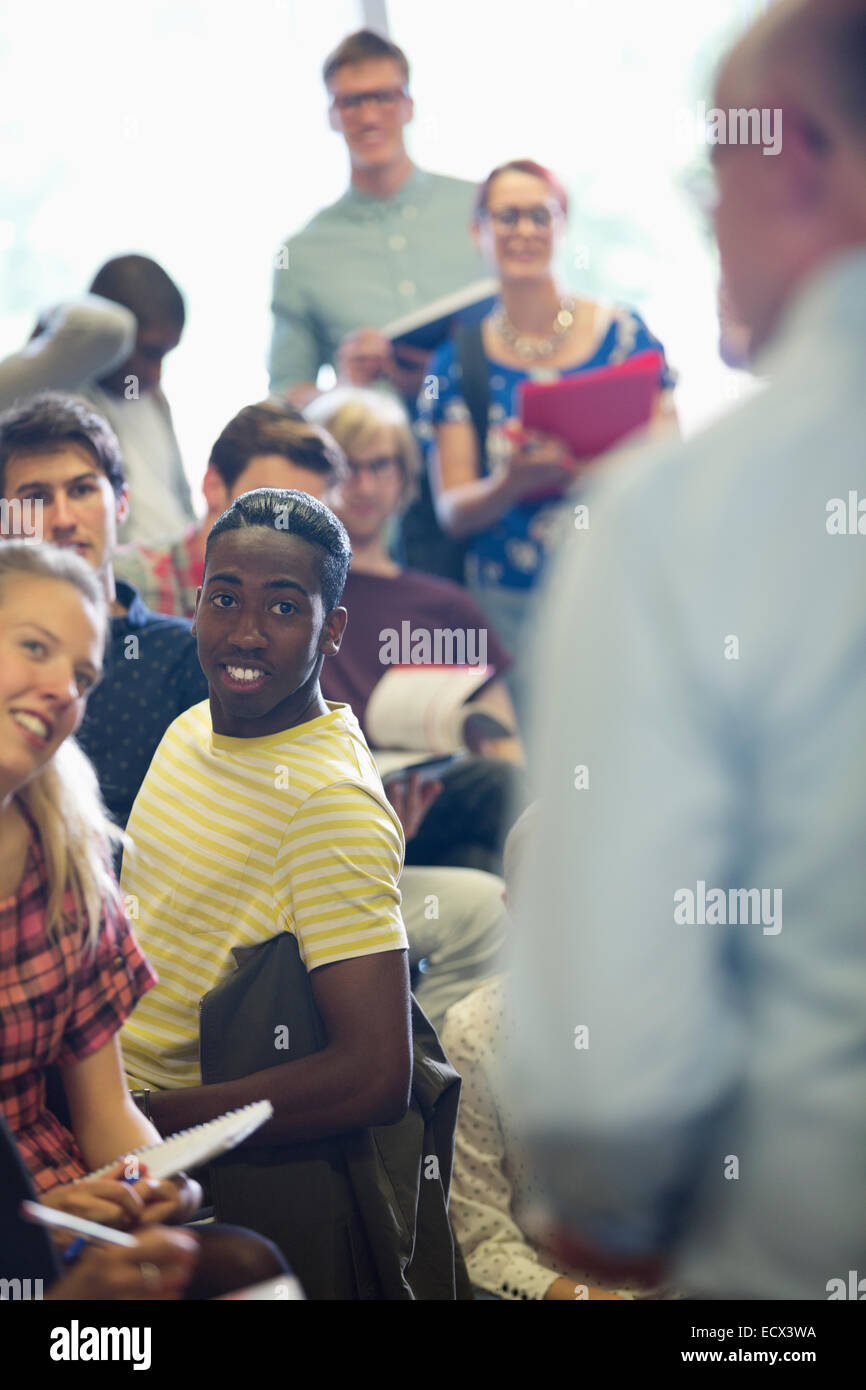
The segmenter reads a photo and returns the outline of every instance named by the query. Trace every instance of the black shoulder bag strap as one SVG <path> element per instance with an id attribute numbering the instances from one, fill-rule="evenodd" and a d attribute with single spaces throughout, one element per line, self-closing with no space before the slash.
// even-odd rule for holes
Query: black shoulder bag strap
<path id="1" fill-rule="evenodd" d="M 483 347 L 481 328 L 479 323 L 462 324 L 457 331 L 455 339 L 456 352 L 461 369 L 461 393 L 469 411 L 478 442 L 481 475 L 488 473 L 486 454 L 488 424 L 489 388 L 488 366 Z"/>

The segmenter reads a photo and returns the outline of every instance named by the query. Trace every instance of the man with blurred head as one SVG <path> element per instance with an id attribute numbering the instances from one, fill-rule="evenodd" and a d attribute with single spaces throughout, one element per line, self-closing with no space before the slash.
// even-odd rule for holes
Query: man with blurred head
<path id="1" fill-rule="evenodd" d="M 533 931 L 519 934 L 515 990 L 519 1026 L 511 1067 L 565 1254 L 614 1271 L 668 1272 L 679 1287 L 700 1298 L 815 1299 L 845 1296 L 849 1271 L 866 1269 L 866 1023 L 866 940 L 863 933 L 866 741 L 866 501 L 866 276 L 866 5 L 863 0 L 785 0 L 748 33 L 720 70 L 716 106 L 782 111 L 782 146 L 773 159 L 753 144 L 716 145 L 717 227 L 725 284 L 768 388 L 739 411 L 684 446 L 640 452 L 598 478 L 589 500 L 592 530 L 565 550 L 552 589 L 537 680 L 538 783 L 547 789 L 530 881 L 518 906 Z"/>
<path id="2" fill-rule="evenodd" d="M 27 346 L 0 361 L 0 410 L 43 390 L 83 393 L 111 424 L 120 441 L 129 492 L 129 514 L 120 529 L 121 538 L 141 540 L 177 535 L 195 517 L 167 402 L 160 385 L 163 359 L 178 344 L 186 318 L 183 298 L 175 284 L 158 263 L 142 255 L 122 255 L 103 264 L 86 295 L 42 311 Z"/>
<path id="3" fill-rule="evenodd" d="M 768 158 L 760 144 L 716 144 L 712 150 L 719 193 L 716 230 L 725 281 L 733 308 L 750 328 L 753 357 L 779 335 L 783 320 L 811 279 L 847 250 L 862 250 L 864 239 L 863 161 L 866 156 L 866 105 L 863 54 L 859 29 L 865 12 L 859 0 L 832 0 L 826 5 L 778 5 L 735 49 L 720 72 L 715 100 L 721 109 L 760 105 L 783 110 L 783 159 Z"/>
<path id="4" fill-rule="evenodd" d="M 85 394 L 113 428 L 120 442 L 129 493 L 129 516 L 119 530 L 122 541 L 147 541 L 179 534 L 195 515 L 167 400 L 160 385 L 163 360 L 179 343 L 185 323 L 185 304 L 179 288 L 157 262 L 143 255 L 131 254 L 110 259 L 98 271 L 90 287 L 90 294 L 124 307 L 136 317 L 136 335 L 130 356 L 85 389 Z"/>

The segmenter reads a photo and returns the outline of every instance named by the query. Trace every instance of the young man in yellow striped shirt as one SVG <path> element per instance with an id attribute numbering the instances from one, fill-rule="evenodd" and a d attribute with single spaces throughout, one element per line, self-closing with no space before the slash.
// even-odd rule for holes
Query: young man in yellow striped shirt
<path id="1" fill-rule="evenodd" d="M 339 605 L 351 554 L 347 533 L 328 507 L 301 492 L 262 489 L 240 496 L 211 529 L 194 624 L 210 699 L 180 715 L 164 736 L 134 805 L 128 827 L 137 851 L 125 857 L 123 887 L 138 902 L 137 937 L 160 978 L 122 1032 L 125 1063 L 131 1087 L 148 1090 L 151 1115 L 163 1133 L 199 1123 L 267 1094 L 275 1114 L 261 1135 L 283 1143 L 306 1140 L 367 1126 L 393 1123 L 406 1112 L 411 1081 L 408 945 L 400 910 L 399 878 L 405 849 L 401 824 L 386 797 L 357 721 L 348 706 L 325 703 L 318 685 L 323 658 L 338 649 L 348 615 Z M 281 930 L 294 933 L 329 1040 L 322 1052 L 238 1080 L 202 1086 L 199 1064 L 199 1000 L 236 968 L 232 948 L 262 944 Z"/>

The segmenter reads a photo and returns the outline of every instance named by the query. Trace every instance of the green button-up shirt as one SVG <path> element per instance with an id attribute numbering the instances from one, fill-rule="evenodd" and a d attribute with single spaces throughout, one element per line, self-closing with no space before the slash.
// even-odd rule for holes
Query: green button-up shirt
<path id="1" fill-rule="evenodd" d="M 380 327 L 474 281 L 484 275 L 484 266 L 468 231 L 475 192 L 473 183 L 414 168 L 406 182 L 393 196 L 381 198 L 351 188 L 339 200 L 316 215 L 302 231 L 284 242 L 274 271 L 272 309 L 274 320 L 269 363 L 271 391 L 275 393 L 299 382 L 314 381 L 321 365 L 335 362 L 338 345 L 345 334 L 362 327 Z"/>

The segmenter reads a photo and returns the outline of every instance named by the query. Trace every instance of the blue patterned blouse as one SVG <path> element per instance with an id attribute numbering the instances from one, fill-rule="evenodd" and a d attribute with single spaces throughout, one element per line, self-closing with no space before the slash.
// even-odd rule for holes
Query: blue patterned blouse
<path id="1" fill-rule="evenodd" d="M 530 589 L 537 583 L 555 528 L 559 499 L 547 498 L 516 503 L 492 527 L 469 538 L 466 576 L 484 588 Z M 488 359 L 489 396 L 488 425 L 501 425 L 508 417 L 519 417 L 519 385 L 526 380 L 554 380 L 590 369 L 615 364 L 650 348 L 664 352 L 661 343 L 651 334 L 641 317 L 632 309 L 617 306 L 606 333 L 593 356 L 575 366 L 562 369 L 543 368 L 522 370 Z M 430 444 L 437 424 L 456 421 L 471 423 L 469 410 L 461 392 L 461 370 L 453 340 L 449 340 L 434 354 L 428 371 L 438 379 L 438 390 L 424 390 L 419 397 L 417 431 L 422 444 Z M 672 389 L 677 379 L 666 363 L 659 380 L 663 389 Z"/>

